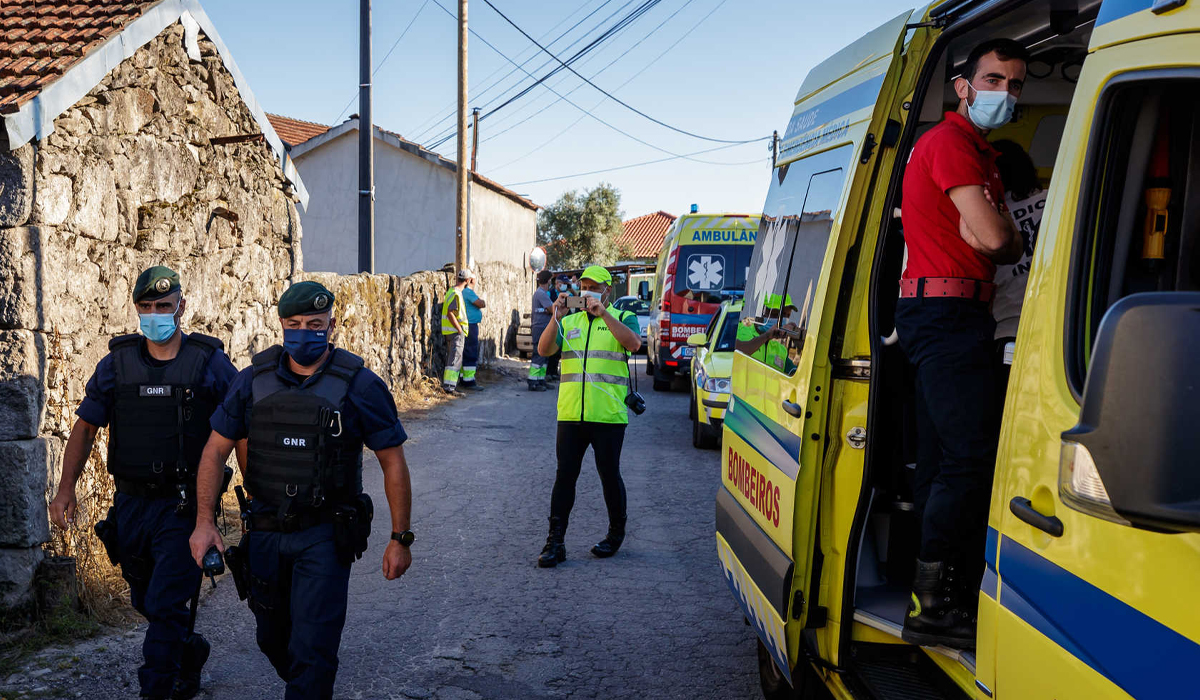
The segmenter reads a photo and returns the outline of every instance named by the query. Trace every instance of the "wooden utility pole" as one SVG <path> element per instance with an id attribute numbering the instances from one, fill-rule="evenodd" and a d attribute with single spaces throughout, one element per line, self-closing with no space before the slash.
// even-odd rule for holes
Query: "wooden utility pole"
<path id="1" fill-rule="evenodd" d="M 457 180 L 456 249 L 455 265 L 457 270 L 463 270 L 468 264 L 467 248 L 468 202 L 468 132 L 467 59 L 468 25 L 467 10 L 467 0 L 459 0 L 458 74 Z"/>
<path id="2" fill-rule="evenodd" d="M 371 0 L 360 0 L 360 52 L 359 145 L 358 159 L 359 171 L 359 187 L 358 268 L 360 272 L 374 273 L 374 199 L 373 128 L 371 72 Z"/>

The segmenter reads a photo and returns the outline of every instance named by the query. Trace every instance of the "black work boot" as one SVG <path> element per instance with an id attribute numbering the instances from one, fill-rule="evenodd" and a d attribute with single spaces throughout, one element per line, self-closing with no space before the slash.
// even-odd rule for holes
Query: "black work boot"
<path id="1" fill-rule="evenodd" d="M 611 522 L 606 537 L 594 546 L 591 551 L 594 556 L 601 558 L 607 558 L 616 554 L 624 540 L 625 534 L 625 520 Z"/>
<path id="2" fill-rule="evenodd" d="M 538 380 L 534 379 L 528 379 L 527 381 L 528 387 L 528 391 L 533 392 L 538 391 Z"/>
<path id="3" fill-rule="evenodd" d="M 544 547 L 537 561 L 538 567 L 545 568 L 556 567 L 558 563 L 566 560 L 566 553 L 564 541 L 566 525 L 559 517 L 549 517 L 549 534 Z"/>
<path id="4" fill-rule="evenodd" d="M 923 646 L 935 646 L 940 645 L 961 649 L 975 649 L 974 605 L 968 604 L 961 582 L 962 572 L 953 564 L 941 562 L 926 562 L 918 560 L 911 599 L 901 635 L 904 641 Z"/>
<path id="5" fill-rule="evenodd" d="M 193 633 L 187 640 L 179 674 L 175 681 L 170 700 L 191 700 L 199 693 L 202 669 L 209 657 L 211 649 L 210 645 L 201 635 Z"/>

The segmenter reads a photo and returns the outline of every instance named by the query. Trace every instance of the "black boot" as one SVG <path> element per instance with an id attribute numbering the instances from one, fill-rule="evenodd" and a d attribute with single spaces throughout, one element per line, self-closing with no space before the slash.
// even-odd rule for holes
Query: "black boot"
<path id="1" fill-rule="evenodd" d="M 625 520 L 611 522 L 606 537 L 594 546 L 591 551 L 594 556 L 601 558 L 607 558 L 616 554 L 624 540 L 625 534 Z"/>
<path id="2" fill-rule="evenodd" d="M 537 561 L 538 567 L 545 568 L 555 567 L 559 563 L 566 560 L 566 553 L 564 541 L 566 525 L 559 517 L 549 517 L 549 534 L 545 545 Z"/>
<path id="3" fill-rule="evenodd" d="M 208 642 L 200 635 L 194 633 L 187 640 L 179 674 L 175 682 L 171 696 L 171 700 L 191 700 L 199 693 L 202 669 L 209 657 L 211 648 Z"/>
<path id="4" fill-rule="evenodd" d="M 969 603 L 963 592 L 962 571 L 953 564 L 938 562 L 926 562 L 918 560 L 912 595 L 901 636 L 904 641 L 923 646 L 941 645 L 961 649 L 975 649 L 974 605 Z"/>

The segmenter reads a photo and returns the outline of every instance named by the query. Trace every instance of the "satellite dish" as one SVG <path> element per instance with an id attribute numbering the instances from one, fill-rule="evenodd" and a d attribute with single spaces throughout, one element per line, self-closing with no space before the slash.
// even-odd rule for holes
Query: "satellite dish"
<path id="1" fill-rule="evenodd" d="M 529 265 L 534 272 L 539 272 L 546 268 L 547 258 L 545 250 L 540 247 L 536 247 L 529 253 Z"/>

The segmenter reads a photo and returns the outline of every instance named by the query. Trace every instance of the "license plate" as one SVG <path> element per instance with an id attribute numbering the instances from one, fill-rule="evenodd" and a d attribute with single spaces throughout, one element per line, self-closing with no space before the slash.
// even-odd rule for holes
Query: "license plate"
<path id="1" fill-rule="evenodd" d="M 694 348 L 689 346 L 682 348 L 682 357 L 686 358 L 690 358 L 694 356 Z"/>

